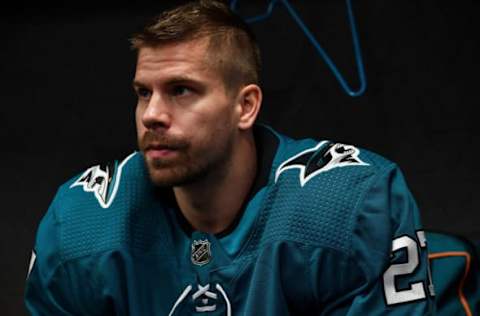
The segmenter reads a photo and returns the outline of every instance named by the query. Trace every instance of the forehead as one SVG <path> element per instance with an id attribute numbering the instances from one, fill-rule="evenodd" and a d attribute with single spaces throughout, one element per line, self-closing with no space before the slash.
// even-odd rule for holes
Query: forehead
<path id="1" fill-rule="evenodd" d="M 143 47 L 139 49 L 138 53 L 135 78 L 136 81 L 166 80 L 170 77 L 186 76 L 201 77 L 205 79 L 214 79 L 216 75 L 212 68 L 212 64 L 208 57 L 208 39 L 204 38 L 181 42 L 164 44 L 160 46 L 150 47 Z"/>

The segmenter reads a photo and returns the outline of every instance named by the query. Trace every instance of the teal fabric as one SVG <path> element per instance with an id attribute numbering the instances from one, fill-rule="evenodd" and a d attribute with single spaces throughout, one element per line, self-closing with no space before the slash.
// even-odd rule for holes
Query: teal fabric
<path id="1" fill-rule="evenodd" d="M 160 197 L 150 182 L 140 153 L 135 153 L 116 165 L 111 182 L 113 187 L 107 197 L 107 206 L 101 204 L 93 192 L 80 185 L 74 185 L 84 173 L 73 178 L 61 187 L 39 226 L 35 245 L 36 261 L 26 284 L 25 303 L 32 315 L 202 315 L 306 315 L 432 315 L 434 306 L 427 289 L 409 298 L 411 283 L 428 286 L 427 253 L 422 249 L 412 251 L 419 257 L 413 272 L 399 273 L 392 269 L 410 260 L 405 244 L 392 253 L 392 240 L 407 240 L 416 245 L 421 227 L 418 210 L 400 171 L 394 163 L 361 148 L 358 157 L 364 164 L 349 164 L 316 173 L 304 182 L 300 166 L 282 169 L 291 159 L 311 150 L 314 155 L 308 160 L 309 168 L 319 171 L 325 162 L 320 159 L 332 143 L 310 139 L 292 140 L 268 128 L 264 130 L 278 140 L 266 183 L 248 202 L 237 226 L 226 236 L 218 236 L 198 231 L 189 234 L 181 225 L 177 208 Z M 192 245 L 199 241 L 208 243 L 212 258 L 202 266 L 192 262 Z M 394 285 L 385 286 L 385 271 L 393 275 Z M 388 303 L 385 293 L 401 299 L 401 303 Z"/>
<path id="2" fill-rule="evenodd" d="M 435 286 L 438 315 L 465 315 L 469 312 L 473 315 L 480 315 L 480 265 L 478 257 L 478 249 L 468 240 L 449 234 L 437 232 L 427 232 L 430 255 L 440 256 L 431 260 L 432 274 Z M 467 308 L 462 304 L 459 295 L 459 288 L 461 288 L 463 295 L 466 300 Z M 469 269 L 467 271 L 467 255 L 470 259 Z"/>

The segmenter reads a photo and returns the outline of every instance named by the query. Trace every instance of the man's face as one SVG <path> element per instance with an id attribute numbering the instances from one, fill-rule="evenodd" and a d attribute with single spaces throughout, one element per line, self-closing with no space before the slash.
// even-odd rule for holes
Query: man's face
<path id="1" fill-rule="evenodd" d="M 173 43 L 154 48 L 146 47 L 139 49 L 134 85 L 138 98 L 136 110 L 136 125 L 139 149 L 144 153 L 145 161 L 151 178 L 154 183 L 161 186 L 174 186 L 187 184 L 211 174 L 217 168 L 226 162 L 232 150 L 236 129 L 235 106 L 235 97 L 226 93 L 220 74 L 208 61 L 207 52 L 208 40 L 204 38 L 180 43 Z"/>

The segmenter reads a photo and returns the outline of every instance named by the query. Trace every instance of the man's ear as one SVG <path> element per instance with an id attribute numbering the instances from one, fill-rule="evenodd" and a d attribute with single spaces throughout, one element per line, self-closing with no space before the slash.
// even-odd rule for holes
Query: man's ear
<path id="1" fill-rule="evenodd" d="M 262 99 L 262 92 L 259 86 L 254 84 L 250 84 L 242 88 L 239 93 L 237 98 L 237 102 L 238 124 L 238 128 L 242 130 L 246 130 L 252 127 L 258 115 L 259 111 L 261 107 Z"/>

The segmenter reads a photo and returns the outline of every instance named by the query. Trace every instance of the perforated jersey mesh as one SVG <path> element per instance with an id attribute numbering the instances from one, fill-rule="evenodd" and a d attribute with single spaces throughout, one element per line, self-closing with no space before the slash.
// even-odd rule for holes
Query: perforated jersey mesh
<path id="1" fill-rule="evenodd" d="M 270 243 L 288 241 L 319 247 L 326 247 L 349 253 L 351 245 L 351 239 L 356 217 L 356 206 L 378 173 L 392 163 L 380 156 L 366 150 L 361 150 L 360 158 L 370 166 L 355 166 L 339 167 L 317 175 L 312 178 L 302 187 L 299 178 L 299 169 L 295 168 L 284 171 L 279 177 L 277 183 L 270 183 L 271 187 L 258 220 L 256 230 L 244 254 L 246 257 L 250 257 Z M 312 141 L 307 143 L 298 144 L 290 141 L 285 141 L 284 153 L 279 153 L 282 157 L 274 167 L 275 169 L 284 161 L 308 148 L 314 147 L 317 143 Z"/>
<path id="2" fill-rule="evenodd" d="M 75 187 L 69 190 L 68 194 L 64 194 L 59 203 L 62 210 L 58 214 L 58 219 L 60 223 L 60 236 L 63 250 L 62 259 L 66 260 L 104 251 L 127 247 L 133 254 L 142 253 L 156 249 L 162 249 L 164 253 L 170 246 L 169 237 L 165 232 L 168 228 L 162 218 L 162 207 L 153 197 L 151 185 L 147 181 L 146 173 L 141 155 L 137 153 L 124 167 L 119 189 L 110 207 L 102 208 L 92 193 L 85 193 L 81 187 Z"/>
<path id="3" fill-rule="evenodd" d="M 260 205 L 259 215 L 256 221 L 253 231 L 241 255 L 245 260 L 270 243 L 286 241 L 292 241 L 307 245 L 330 248 L 349 253 L 352 233 L 355 224 L 356 206 L 377 174 L 392 163 L 382 157 L 363 149 L 359 157 L 370 166 L 352 166 L 336 168 L 314 176 L 302 188 L 299 178 L 299 169 L 295 168 L 283 172 L 275 183 L 275 171 L 281 163 L 304 150 L 315 146 L 317 142 L 310 140 L 296 141 L 283 137 L 271 170 L 268 192 L 265 199 Z M 110 208 L 102 208 L 92 193 L 87 193 L 80 187 L 68 188 L 71 182 L 64 185 L 63 192 L 68 192 L 58 199 L 57 207 L 62 210 L 56 214 L 60 224 L 60 235 L 62 247 L 62 259 L 65 260 L 119 248 L 127 247 L 132 254 L 156 251 L 160 254 L 172 254 L 171 230 L 159 200 L 155 200 L 143 162 L 143 157 L 137 153 L 124 167 L 119 189 Z"/>

